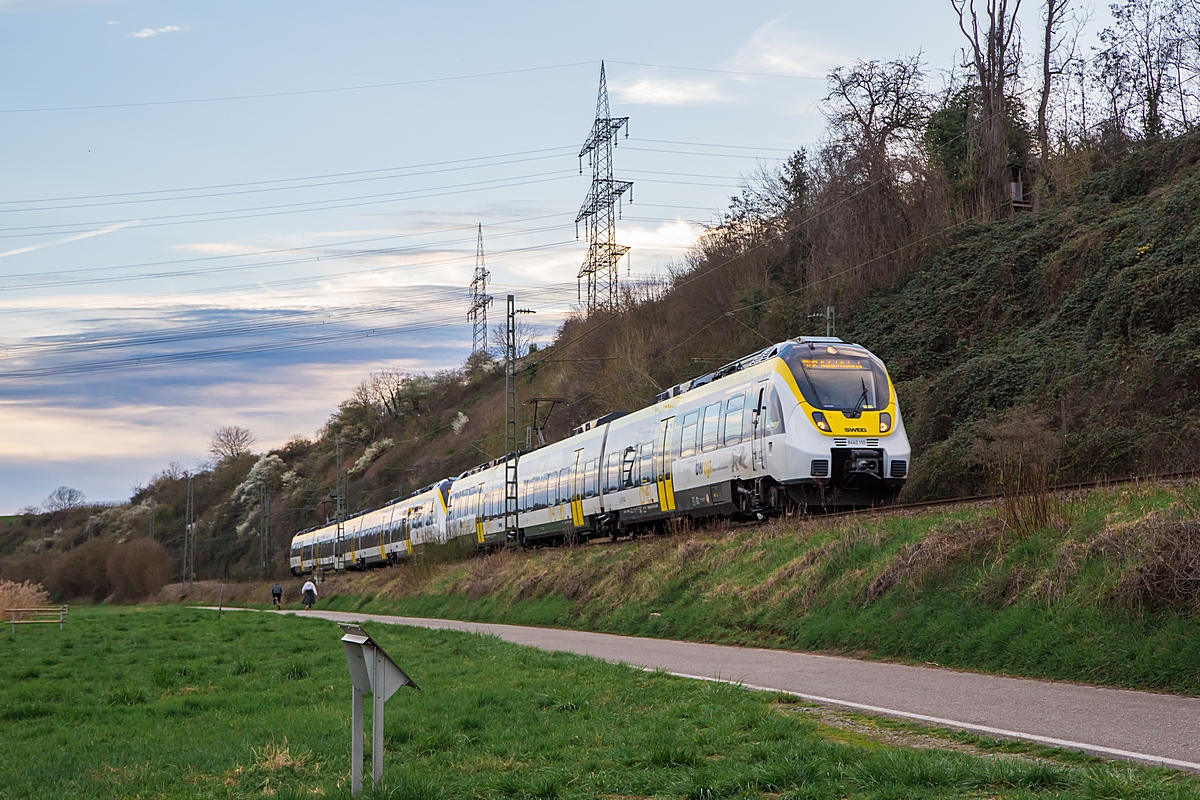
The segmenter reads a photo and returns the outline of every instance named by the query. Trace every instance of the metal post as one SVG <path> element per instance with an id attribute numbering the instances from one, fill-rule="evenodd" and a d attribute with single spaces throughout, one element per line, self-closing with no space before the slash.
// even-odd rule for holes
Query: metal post
<path id="1" fill-rule="evenodd" d="M 270 496 L 266 484 L 262 483 L 260 487 L 260 566 L 262 570 L 264 579 L 269 577 L 270 549 Z"/>
<path id="2" fill-rule="evenodd" d="M 835 330 L 835 306 L 828 306 L 826 312 L 827 331 L 826 334 L 829 337 L 833 337 L 836 335 Z"/>
<path id="3" fill-rule="evenodd" d="M 506 455 L 505 470 L 505 524 L 506 542 L 516 542 L 519 532 L 518 509 L 518 482 L 517 462 L 518 456 L 516 406 L 516 343 L 515 320 L 516 313 L 515 296 L 510 294 L 507 298 L 507 321 L 505 362 L 506 366 L 506 413 L 505 446 Z"/>
<path id="4" fill-rule="evenodd" d="M 337 483 L 335 512 L 337 528 L 334 555 L 334 571 L 341 569 L 341 559 L 344 552 L 343 540 L 345 527 L 346 505 L 346 492 L 345 485 L 346 481 L 343 469 L 343 460 L 340 433 L 337 433 L 335 440 L 336 477 Z"/>
<path id="5" fill-rule="evenodd" d="M 385 681 L 384 654 L 376 647 L 370 648 L 374 672 L 372 697 L 373 699 L 372 768 L 372 784 L 374 789 L 378 789 L 383 776 L 384 723 Z"/>
<path id="6" fill-rule="evenodd" d="M 353 796 L 361 792 L 362 786 L 364 751 L 364 693 L 356 684 L 352 689 L 352 743 L 351 766 L 351 790 Z"/>

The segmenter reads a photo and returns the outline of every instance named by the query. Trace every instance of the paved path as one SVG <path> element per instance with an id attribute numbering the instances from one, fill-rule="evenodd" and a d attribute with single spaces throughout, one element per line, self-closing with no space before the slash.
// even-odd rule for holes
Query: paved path
<path id="1" fill-rule="evenodd" d="M 344 622 L 373 622 L 491 634 L 510 642 L 550 650 L 571 652 L 668 672 L 688 678 L 737 682 L 749 688 L 787 692 L 808 700 L 982 733 L 1086 751 L 1094 754 L 1200 771 L 1200 699 L 1065 683 L 1012 678 L 792 652 L 631 637 L 557 629 L 330 611 L 283 612 Z"/>

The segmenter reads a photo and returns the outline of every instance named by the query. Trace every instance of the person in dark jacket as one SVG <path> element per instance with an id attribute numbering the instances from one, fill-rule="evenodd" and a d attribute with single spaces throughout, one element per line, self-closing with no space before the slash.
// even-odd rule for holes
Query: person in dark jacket
<path id="1" fill-rule="evenodd" d="M 275 609 L 280 609 L 283 590 L 281 585 L 277 580 L 271 588 L 271 593 L 273 604 Z"/>

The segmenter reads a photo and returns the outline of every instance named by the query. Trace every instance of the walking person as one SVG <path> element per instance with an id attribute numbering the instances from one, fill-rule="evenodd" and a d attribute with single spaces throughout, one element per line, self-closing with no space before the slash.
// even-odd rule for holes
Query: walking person
<path id="1" fill-rule="evenodd" d="M 283 590 L 281 585 L 277 580 L 271 588 L 271 594 L 274 607 L 276 610 L 280 610 Z"/>
<path id="2" fill-rule="evenodd" d="M 305 606 L 305 610 L 311 610 L 311 606 L 315 603 L 317 595 L 317 590 L 316 586 L 310 578 L 305 583 L 302 588 L 302 601 Z"/>

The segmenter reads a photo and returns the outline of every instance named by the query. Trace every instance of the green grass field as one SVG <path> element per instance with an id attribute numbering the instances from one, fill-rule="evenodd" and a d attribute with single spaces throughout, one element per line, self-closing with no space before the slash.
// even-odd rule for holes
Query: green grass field
<path id="1" fill-rule="evenodd" d="M 898 723 L 832 723 L 807 705 L 726 685 L 694 682 L 566 654 L 548 654 L 480 636 L 375 625 L 370 630 L 423 688 L 419 692 L 404 689 L 389 702 L 386 723 L 387 797 L 404 798 L 783 798 L 1061 797 L 1066 798 L 1200 798 L 1200 779 L 1166 771 L 1103 763 L 1086 757 L 913 729 Z M 339 630 L 330 622 L 247 612 L 216 613 L 177 607 L 91 608 L 73 610 L 67 628 L 25 629 L 0 641 L 0 798 L 198 797 L 348 797 L 349 687 Z M 886 741 L 918 742 L 923 750 L 894 746 Z"/>

